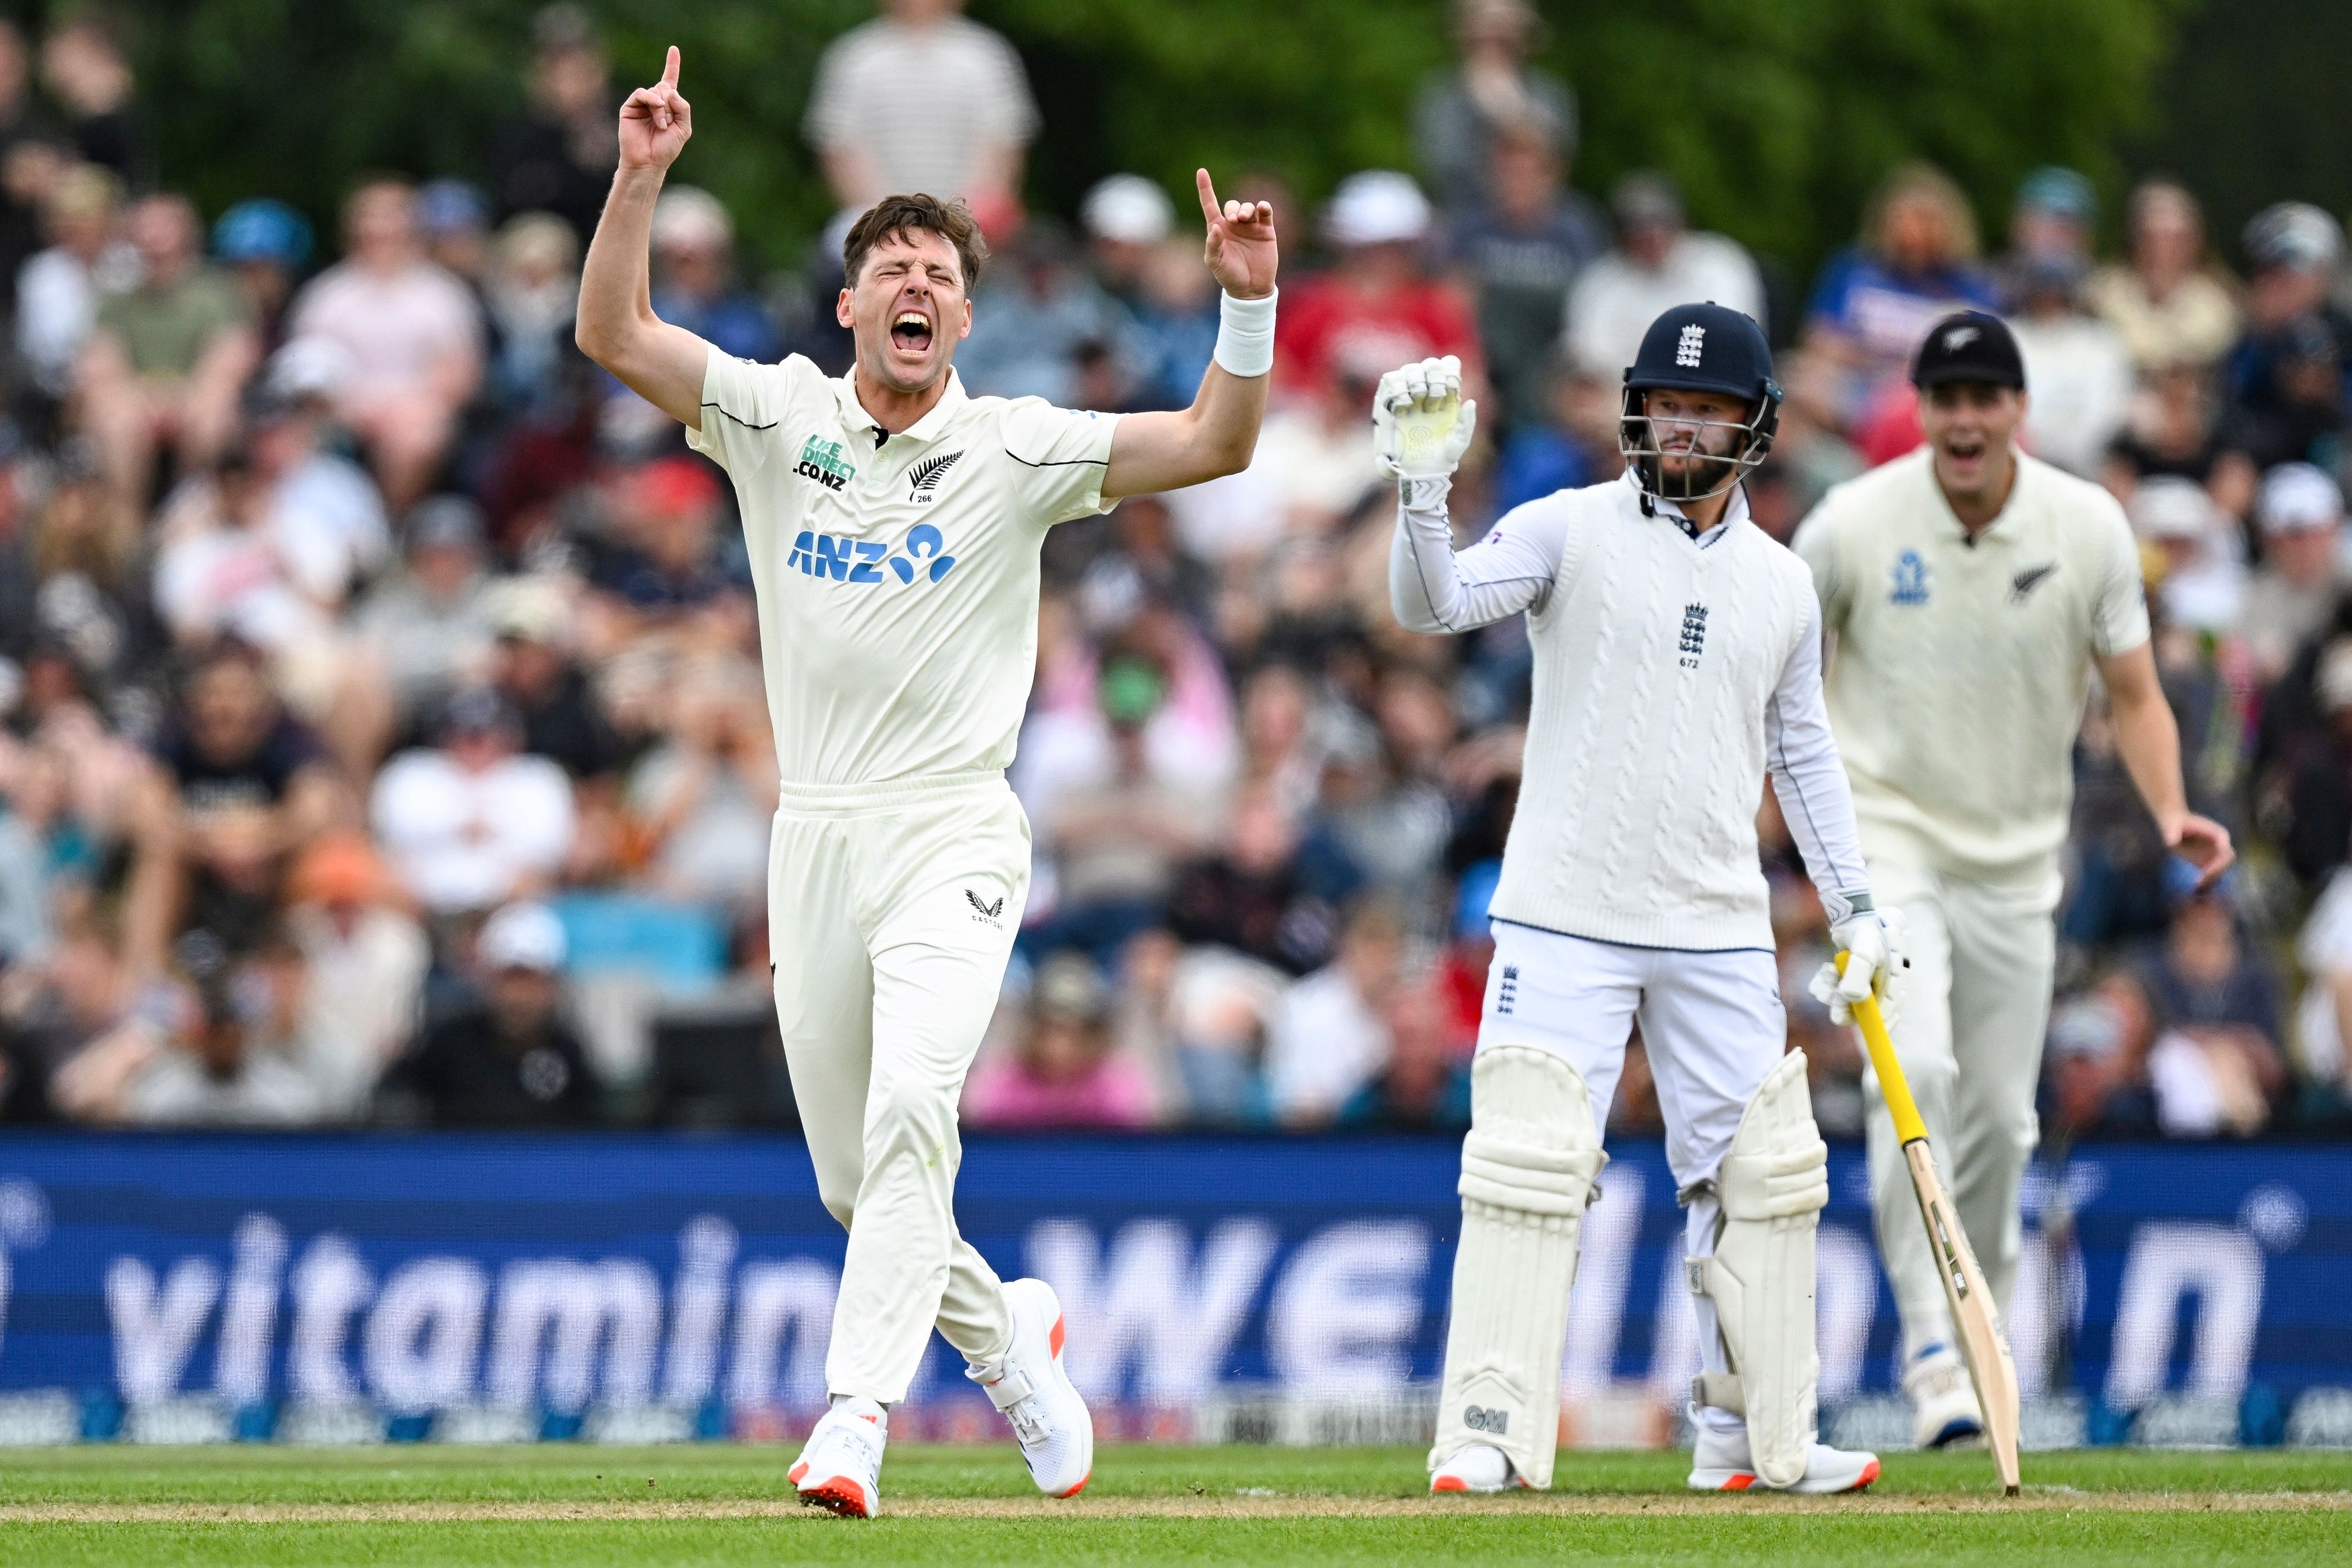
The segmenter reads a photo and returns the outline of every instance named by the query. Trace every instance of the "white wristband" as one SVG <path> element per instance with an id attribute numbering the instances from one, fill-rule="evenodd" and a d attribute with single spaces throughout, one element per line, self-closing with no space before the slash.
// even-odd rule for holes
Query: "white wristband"
<path id="1" fill-rule="evenodd" d="M 1227 293 L 1221 294 L 1220 327 L 1213 356 L 1213 361 L 1236 377 L 1254 378 L 1267 375 L 1273 367 L 1276 290 L 1260 298 L 1241 299 Z"/>

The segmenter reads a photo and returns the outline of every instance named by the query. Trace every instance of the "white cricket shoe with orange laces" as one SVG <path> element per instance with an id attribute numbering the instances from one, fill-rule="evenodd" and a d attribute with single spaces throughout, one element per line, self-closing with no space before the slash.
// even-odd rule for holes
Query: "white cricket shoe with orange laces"
<path id="1" fill-rule="evenodd" d="M 1510 1490 L 1527 1490 L 1528 1483 L 1501 1449 L 1486 1445 L 1472 1445 L 1454 1454 L 1433 1472 L 1429 1490 L 1433 1493 L 1496 1493 Z"/>
<path id="2" fill-rule="evenodd" d="M 967 1376 L 979 1385 L 1012 1426 L 1035 1486 L 1047 1495 L 1066 1499 L 1082 1490 L 1091 1477 L 1093 1433 L 1089 1410 L 1064 1368 L 1066 1324 L 1058 1300 L 1050 1287 L 1038 1280 L 1017 1280 L 1003 1287 L 1013 1324 L 1013 1343 L 1003 1359 L 992 1367 L 968 1364 Z"/>
<path id="3" fill-rule="evenodd" d="M 879 1511 L 878 1476 L 887 1436 L 887 1411 L 870 1398 L 852 1397 L 835 1404 L 814 1427 L 801 1455 L 788 1473 L 804 1504 L 823 1508 L 843 1517 L 873 1518 Z"/>
<path id="4" fill-rule="evenodd" d="M 1817 1442 L 1810 1447 L 1805 1471 L 1793 1485 L 1774 1489 L 1753 1471 L 1746 1430 L 1740 1427 L 1723 1432 L 1703 1423 L 1699 1425 L 1688 1485 L 1694 1490 L 1781 1490 L 1802 1494 L 1825 1494 L 1864 1490 L 1878 1479 L 1882 1469 L 1876 1455 L 1866 1452 L 1840 1450 Z"/>

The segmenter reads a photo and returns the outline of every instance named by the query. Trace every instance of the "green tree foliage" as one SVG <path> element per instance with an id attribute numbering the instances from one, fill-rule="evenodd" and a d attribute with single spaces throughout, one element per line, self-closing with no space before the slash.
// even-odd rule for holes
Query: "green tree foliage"
<path id="1" fill-rule="evenodd" d="M 533 0 L 142 0 L 117 10 L 130 20 L 145 119 L 163 181 L 194 196 L 209 214 L 244 195 L 272 193 L 305 208 L 331 237 L 336 207 L 355 174 L 367 170 L 477 176 L 498 129 L 522 114 Z M 829 215 L 830 203 L 797 128 L 823 42 L 872 13 L 861 0 L 699 0 L 694 4 L 609 0 L 585 7 L 599 19 L 614 56 L 616 89 L 655 79 L 665 45 L 677 43 L 686 56 L 681 84 L 696 109 L 697 136 L 677 177 L 711 189 L 735 212 L 752 257 L 771 264 L 790 260 Z"/>
<path id="2" fill-rule="evenodd" d="M 1664 167 L 1683 183 L 1696 219 L 1805 270 L 1852 236 L 1872 186 L 1905 158 L 1931 158 L 1954 173 L 1995 223 L 2021 174 L 2042 162 L 2072 163 L 2111 190 L 2120 183 L 2119 139 L 2150 125 L 2148 84 L 2168 56 L 2176 19 L 2192 0 L 1538 0 L 1549 31 L 1542 60 L 1578 91 L 1584 131 L 1576 183 L 1594 192 L 1633 167 Z M 975 8 L 1025 47 L 1087 63 L 1083 85 L 1038 84 L 1050 120 L 1064 106 L 1074 122 L 1039 152 L 1036 174 L 1062 195 L 1108 167 L 1133 167 L 1181 188 L 1197 162 L 1272 169 L 1311 201 L 1351 170 L 1376 163 L 1412 167 L 1408 109 L 1418 88 L 1450 59 L 1449 7 L 1439 0 L 992 0 Z"/>
<path id="3" fill-rule="evenodd" d="M 1685 183 L 1695 215 L 1803 270 L 1851 235 L 1870 187 L 1901 158 L 1925 155 L 1950 168 L 1996 222 L 2019 175 L 2042 162 L 2071 162 L 2113 190 L 2123 138 L 2150 130 L 2149 87 L 2189 0 L 1540 0 L 1549 30 L 1545 59 L 1579 90 L 1585 129 L 1577 183 L 1595 191 L 1631 167 L 1664 166 Z M 973 15 L 1011 35 L 1027 60 L 1047 123 L 1030 166 L 1035 204 L 1066 212 L 1090 180 L 1118 168 L 1143 171 L 1182 195 L 1195 164 L 1273 172 L 1311 204 L 1353 168 L 1412 164 L 1408 125 L 1413 92 L 1451 57 L 1445 0 L 974 0 Z M 357 171 L 474 173 L 494 130 L 520 111 L 532 0 L 138 0 L 117 8 L 132 22 L 145 112 L 162 177 L 215 211 L 245 193 L 284 195 L 324 221 Z M 757 259 L 783 263 L 822 224 L 830 206 L 798 126 L 823 44 L 872 11 L 859 0 L 604 0 L 587 6 L 605 26 L 623 85 L 652 78 L 664 43 L 680 44 L 698 132 L 680 173 L 728 200 Z"/>
<path id="4" fill-rule="evenodd" d="M 1993 246 L 2018 179 L 2041 163 L 2072 164 L 2112 193 L 2122 181 L 2119 140 L 2151 122 L 2150 82 L 2168 53 L 2177 18 L 2191 0 L 1671 0 L 1633 8 L 1600 0 L 1553 0 L 1550 60 L 1574 81 L 1584 101 L 1588 171 L 1596 188 L 1632 166 L 1663 166 L 1682 181 L 1696 217 L 1781 259 L 1807 267 L 1853 236 L 1872 188 L 1899 162 L 1918 156 L 1939 163 L 1973 194 Z"/>
<path id="5" fill-rule="evenodd" d="M 972 12 L 1012 36 L 1030 62 L 1034 89 L 1053 131 L 1034 156 L 1033 183 L 1066 204 L 1102 173 L 1124 167 L 1162 180 L 1173 193 L 1189 193 L 1196 166 L 1224 173 L 1258 170 L 1274 174 L 1307 200 L 1320 200 L 1345 173 L 1370 166 L 1412 167 L 1409 121 L 1416 88 L 1451 57 L 1446 0 L 979 0 Z M 1066 136 L 1053 123 L 1058 111 L 1075 120 Z"/>
<path id="6" fill-rule="evenodd" d="M 2221 0 L 2184 22 L 2175 56 L 2155 89 L 2159 121 L 2126 153 L 2136 170 L 2181 178 L 2203 197 L 2211 239 L 2224 255 L 2237 256 L 2242 225 L 2264 205 L 2288 199 L 2315 202 L 2341 217 L 2352 207 L 2352 120 L 2343 109 L 2345 68 L 2352 58 L 2352 5 L 2334 0 Z"/>

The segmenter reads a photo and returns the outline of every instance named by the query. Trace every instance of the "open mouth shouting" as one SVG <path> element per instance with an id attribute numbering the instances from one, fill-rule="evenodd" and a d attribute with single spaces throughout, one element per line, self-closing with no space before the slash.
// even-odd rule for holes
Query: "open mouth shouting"
<path id="1" fill-rule="evenodd" d="M 1986 457 L 1990 449 L 1990 444 L 1982 432 L 1969 431 L 1947 433 L 1941 443 L 1942 452 L 1949 466 L 1962 474 L 1972 474 Z"/>
<path id="2" fill-rule="evenodd" d="M 891 342 L 898 348 L 908 352 L 919 354 L 928 351 L 934 340 L 935 328 L 930 317 L 921 310 L 910 307 L 899 310 L 894 318 L 890 329 Z"/>

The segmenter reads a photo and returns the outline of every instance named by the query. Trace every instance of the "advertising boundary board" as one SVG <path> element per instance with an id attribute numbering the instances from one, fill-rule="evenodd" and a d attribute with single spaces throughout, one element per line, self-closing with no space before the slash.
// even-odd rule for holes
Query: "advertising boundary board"
<path id="1" fill-rule="evenodd" d="M 638 1134 L 159 1135 L 12 1131 L 0 1138 L 0 1441 L 789 1437 L 822 1406 L 824 1346 L 843 1249 L 797 1138 Z M 1110 1437 L 1415 1441 L 1429 1429 L 1456 1226 L 1456 1143 L 1444 1137 L 971 1136 L 959 1185 L 959 1223 L 1000 1271 L 1054 1282 L 1070 1320 L 1070 1364 Z M 2026 1250 L 2009 1323 L 2028 1401 L 2028 1444 L 2352 1442 L 2352 1150 L 2326 1145 L 2095 1145 L 2028 1179 Z M 1617 1145 L 1591 1213 L 1564 1359 L 1565 1434 L 1575 1444 L 1639 1446 L 1673 1441 L 1697 1353 L 1678 1253 L 1683 1221 L 1656 1143 Z M 1833 1145 L 1818 1300 L 1824 1427 L 1832 1437 L 1896 1448 L 1908 1430 L 1894 1390 L 1895 1308 L 1874 1254 L 1860 1146 Z M 920 1437 L 998 1437 L 1001 1425 L 936 1338 L 898 1430 Z"/>

